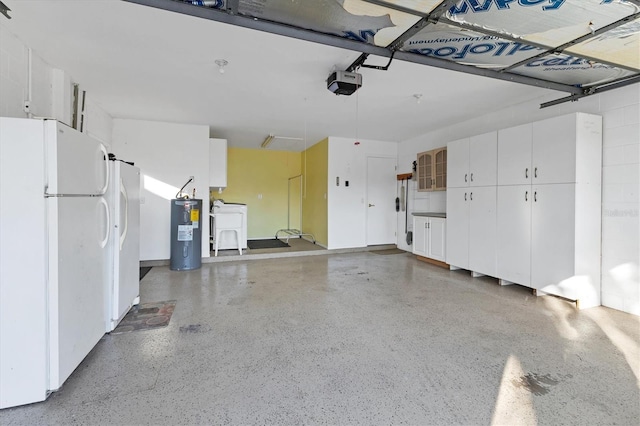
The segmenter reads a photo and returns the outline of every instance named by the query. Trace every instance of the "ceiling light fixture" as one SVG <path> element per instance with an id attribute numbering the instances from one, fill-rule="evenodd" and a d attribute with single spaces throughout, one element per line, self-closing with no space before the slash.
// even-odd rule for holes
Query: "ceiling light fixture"
<path id="1" fill-rule="evenodd" d="M 215 64 L 218 65 L 219 69 L 219 73 L 223 74 L 225 73 L 225 69 L 224 67 L 228 65 L 229 62 L 227 60 L 223 59 L 217 59 L 216 61 L 215 59 Z"/>
<path id="2" fill-rule="evenodd" d="M 273 134 L 269 134 L 266 139 L 262 142 L 261 147 L 262 148 L 266 148 L 271 144 L 274 139 L 291 140 L 301 141 L 305 140 L 304 138 L 296 137 L 277 136 Z"/>
<path id="3" fill-rule="evenodd" d="M 271 142 L 272 142 L 275 137 L 273 134 L 269 134 L 263 142 L 262 141 L 261 148 L 267 148 Z"/>
<path id="4" fill-rule="evenodd" d="M 421 99 L 423 95 L 421 94 L 414 94 L 413 96 L 416 100 L 417 104 L 420 104 L 421 103 Z"/>

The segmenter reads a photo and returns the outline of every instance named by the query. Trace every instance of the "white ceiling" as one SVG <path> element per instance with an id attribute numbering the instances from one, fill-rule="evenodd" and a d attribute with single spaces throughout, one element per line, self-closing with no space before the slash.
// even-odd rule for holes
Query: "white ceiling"
<path id="1" fill-rule="evenodd" d="M 226 138 L 233 147 L 258 148 L 267 135 L 307 138 L 303 141 L 275 140 L 270 149 L 300 150 L 328 136 L 394 141 L 401 141 L 478 115 L 492 109 L 499 109 L 547 94 L 548 90 L 394 60 L 388 72 L 362 68 L 363 87 L 352 96 L 336 96 L 327 90 L 325 80 L 335 66 L 344 69 L 358 57 L 359 53 L 169 12 L 116 0 L 3 1 L 11 10 L 11 21 L 0 16 L 6 27 L 52 66 L 66 70 L 112 117 L 210 125 L 212 137 Z M 226 59 L 229 63 L 224 74 L 218 72 L 215 59 Z M 418 104 L 414 94 L 423 94 Z"/>

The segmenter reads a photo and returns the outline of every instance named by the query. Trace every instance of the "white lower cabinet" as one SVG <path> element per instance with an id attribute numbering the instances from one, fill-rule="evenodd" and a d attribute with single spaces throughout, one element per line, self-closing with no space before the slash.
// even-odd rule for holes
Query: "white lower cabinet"
<path id="1" fill-rule="evenodd" d="M 446 248 L 446 262 L 454 268 L 470 269 L 474 275 L 496 275 L 496 186 L 487 186 L 485 187 L 449 188 L 447 192 L 447 216 L 448 226 Z"/>
<path id="2" fill-rule="evenodd" d="M 497 276 L 504 280 L 527 286 L 530 286 L 531 256 L 531 205 L 533 197 L 531 191 L 531 185 L 498 186 L 497 201 Z"/>
<path id="3" fill-rule="evenodd" d="M 445 262 L 446 246 L 446 219 L 442 218 L 429 218 L 428 231 L 429 229 L 429 240 L 427 256 L 429 258 L 440 261 Z"/>
<path id="4" fill-rule="evenodd" d="M 445 260 L 446 234 L 446 219 L 437 217 L 413 216 L 413 253 L 420 256 L 444 262 Z"/>
<path id="5" fill-rule="evenodd" d="M 531 234 L 531 287 L 540 290 L 557 285 L 557 290 L 552 293 L 578 300 L 577 294 L 571 294 L 568 288 L 562 283 L 574 276 L 576 272 L 576 234 L 575 229 L 576 219 L 575 203 L 576 199 L 575 184 L 551 184 L 532 186 L 533 192 Z M 599 256 L 591 259 L 599 264 Z"/>
<path id="6" fill-rule="evenodd" d="M 427 227 L 428 221 L 428 217 L 414 216 L 413 219 L 413 253 L 419 256 L 427 257 L 427 253 L 428 249 L 427 245 L 428 237 L 428 231 Z"/>
<path id="7" fill-rule="evenodd" d="M 552 294 L 578 301 L 581 309 L 600 305 L 600 245 L 599 241 L 600 223 L 600 185 L 576 184 L 545 184 L 504 186 L 498 188 L 497 213 L 498 277 L 507 282 L 520 284 L 536 289 L 539 295 Z"/>

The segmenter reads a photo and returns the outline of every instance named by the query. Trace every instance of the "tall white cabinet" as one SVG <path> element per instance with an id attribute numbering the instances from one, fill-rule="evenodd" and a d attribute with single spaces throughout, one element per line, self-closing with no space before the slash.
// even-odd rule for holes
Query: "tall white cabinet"
<path id="1" fill-rule="evenodd" d="M 497 131 L 484 134 L 451 142 L 447 145 L 448 155 L 448 167 L 447 212 L 448 228 L 446 238 L 446 262 L 454 269 L 460 268 L 471 270 L 474 276 L 485 275 L 496 276 L 496 202 L 497 162 Z"/>
<path id="2" fill-rule="evenodd" d="M 502 130 L 498 134 L 497 243 L 497 276 L 507 283 L 512 282 L 535 288 L 538 294 L 553 294 L 579 301 L 579 307 L 585 308 L 600 305 L 601 190 L 602 117 L 581 113 L 576 113 Z"/>

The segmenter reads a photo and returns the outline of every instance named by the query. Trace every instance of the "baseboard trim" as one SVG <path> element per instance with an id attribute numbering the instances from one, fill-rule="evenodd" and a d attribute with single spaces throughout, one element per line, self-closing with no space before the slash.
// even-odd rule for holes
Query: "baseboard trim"
<path id="1" fill-rule="evenodd" d="M 416 258 L 421 261 L 427 263 L 431 264 L 448 269 L 449 269 L 449 265 L 447 263 L 429 258 L 417 255 L 416 254 Z"/>

